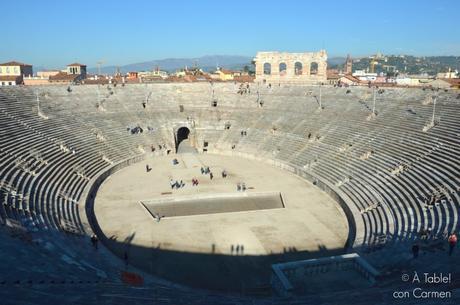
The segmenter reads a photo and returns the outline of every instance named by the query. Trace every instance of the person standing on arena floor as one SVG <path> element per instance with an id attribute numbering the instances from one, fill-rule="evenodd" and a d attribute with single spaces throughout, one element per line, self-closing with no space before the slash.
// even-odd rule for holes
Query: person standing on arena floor
<path id="1" fill-rule="evenodd" d="M 93 246 L 95 249 L 96 251 L 98 248 L 98 239 L 96 235 L 94 233 L 91 237 L 91 242 Z"/>

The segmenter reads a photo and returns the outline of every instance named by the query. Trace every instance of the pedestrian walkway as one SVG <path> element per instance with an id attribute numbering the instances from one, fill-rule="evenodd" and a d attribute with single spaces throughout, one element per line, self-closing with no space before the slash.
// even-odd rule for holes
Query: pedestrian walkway
<path id="1" fill-rule="evenodd" d="M 190 141 L 188 139 L 186 140 L 181 141 L 177 149 L 177 153 L 179 154 L 186 153 L 197 153 L 197 152 L 196 148 L 195 148 L 190 145 Z"/>
<path id="2" fill-rule="evenodd" d="M 185 168 L 199 168 L 205 165 L 198 159 L 196 154 L 190 153 L 185 153 L 180 155 L 181 157 Z"/>

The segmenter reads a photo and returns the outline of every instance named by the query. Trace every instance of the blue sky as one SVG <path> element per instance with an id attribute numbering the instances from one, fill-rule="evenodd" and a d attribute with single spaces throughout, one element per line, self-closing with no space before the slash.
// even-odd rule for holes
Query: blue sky
<path id="1" fill-rule="evenodd" d="M 103 60 L 106 65 L 119 65 L 171 57 L 194 57 L 219 54 L 253 56 L 258 51 L 312 51 L 325 48 L 330 56 L 342 56 L 349 53 L 355 56 L 372 54 L 378 51 L 388 54 L 441 55 L 460 55 L 460 25 L 459 20 L 460 0 L 320 1 L 290 1 L 211 0 L 156 1 L 126 0 L 122 1 L 86 0 L 23 0 L 19 1 L 2 1 L 0 8 L 0 26 L 1 30 L 0 49 L 0 62 L 17 60 L 29 63 L 35 66 L 60 67 L 75 61 L 82 62 L 93 68 L 98 60 Z"/>

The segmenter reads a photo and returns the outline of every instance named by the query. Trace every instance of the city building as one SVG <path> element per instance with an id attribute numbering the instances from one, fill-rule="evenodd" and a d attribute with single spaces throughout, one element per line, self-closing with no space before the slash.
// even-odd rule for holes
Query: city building
<path id="1" fill-rule="evenodd" d="M 360 85 L 363 83 L 359 79 L 351 75 L 347 74 L 345 74 L 339 78 L 338 84 L 348 86 L 353 86 Z"/>
<path id="2" fill-rule="evenodd" d="M 352 70 L 353 61 L 350 55 L 348 53 L 346 60 L 344 68 L 344 73 L 347 74 L 352 74 L 353 71 Z"/>
<path id="3" fill-rule="evenodd" d="M 39 85 L 47 85 L 51 84 L 49 80 L 50 77 L 58 74 L 61 72 L 58 70 L 50 70 L 48 71 L 38 71 L 35 76 L 24 76 L 23 81 L 24 85 L 30 86 Z"/>
<path id="4" fill-rule="evenodd" d="M 231 81 L 235 79 L 235 77 L 240 77 L 242 74 L 242 72 L 238 71 L 234 71 L 221 68 L 219 68 L 215 73 L 218 77 L 219 80 L 224 81 Z"/>
<path id="5" fill-rule="evenodd" d="M 436 78 L 458 78 L 460 76 L 458 72 L 459 71 L 452 71 L 450 68 L 448 72 L 443 72 L 437 73 Z"/>
<path id="6" fill-rule="evenodd" d="M 357 70 L 351 75 L 363 82 L 374 82 L 377 80 L 378 74 L 376 73 L 370 73 L 363 70 Z"/>
<path id="7" fill-rule="evenodd" d="M 130 80 L 137 80 L 138 78 L 138 72 L 132 71 L 130 72 L 128 72 L 128 74 L 127 79 Z"/>
<path id="8" fill-rule="evenodd" d="M 426 74 L 422 74 L 420 75 L 399 75 L 396 79 L 396 84 L 399 86 L 418 87 L 425 86 L 429 86 L 429 83 L 433 81 L 434 79 L 435 78 Z"/>
<path id="9" fill-rule="evenodd" d="M 168 72 L 158 69 L 160 68 L 158 66 L 153 72 L 153 76 L 163 78 L 161 79 L 166 79 L 168 76 L 169 75 Z"/>
<path id="10" fill-rule="evenodd" d="M 327 84 L 332 85 L 337 85 L 341 76 L 339 73 L 340 72 L 336 69 L 328 69 L 327 72 Z"/>
<path id="11" fill-rule="evenodd" d="M 61 71 L 57 70 L 46 70 L 44 71 L 38 71 L 37 73 L 37 77 L 48 79 L 49 79 L 50 76 L 54 76 L 58 74 Z"/>
<path id="12" fill-rule="evenodd" d="M 50 74 L 49 78 L 49 82 L 52 83 L 63 83 L 67 84 L 74 83 L 78 83 L 85 79 L 87 75 L 86 69 L 86 65 L 81 64 L 77 63 L 73 63 L 68 65 L 67 65 L 66 69 L 57 73 L 53 75 Z"/>
<path id="13" fill-rule="evenodd" d="M 67 74 L 72 75 L 80 75 L 81 80 L 86 78 L 87 71 L 86 73 L 86 65 L 85 65 L 78 63 L 74 63 L 67 65 Z"/>
<path id="14" fill-rule="evenodd" d="M 145 83 L 152 82 L 162 81 L 168 78 L 168 73 L 165 71 L 160 70 L 158 66 L 157 68 L 156 68 L 152 71 L 144 71 L 138 72 L 138 76 L 141 81 L 141 82 Z"/>
<path id="15" fill-rule="evenodd" d="M 23 80 L 24 76 L 32 76 L 33 72 L 32 65 L 30 65 L 14 61 L 10 61 L 12 62 L 8 62 L 0 64 L 0 86 L 6 86 L 19 85 L 23 84 Z"/>

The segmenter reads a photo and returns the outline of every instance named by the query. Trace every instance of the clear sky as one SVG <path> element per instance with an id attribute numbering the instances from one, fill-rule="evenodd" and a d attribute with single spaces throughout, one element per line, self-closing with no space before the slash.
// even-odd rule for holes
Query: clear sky
<path id="1" fill-rule="evenodd" d="M 239 0 L 150 0 L 110 0 L 36 0 L 2 1 L 0 6 L 0 62 L 16 60 L 39 66 L 58 68 L 76 60 L 94 68 L 98 60 L 103 60 L 106 65 L 119 65 L 172 57 L 198 57 L 204 55 L 244 55 L 253 56 L 258 51 L 313 51 L 325 48 L 330 56 L 342 56 L 349 53 L 355 56 L 372 54 L 378 51 L 389 54 L 436 55 L 460 55 L 460 0 L 415 0 L 345 1 L 269 0 L 261 1 Z"/>

